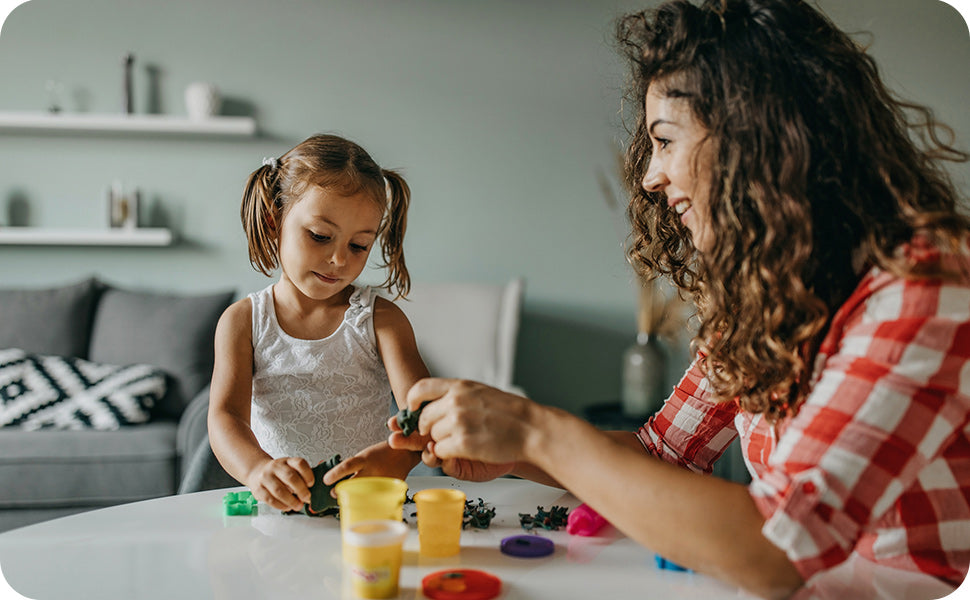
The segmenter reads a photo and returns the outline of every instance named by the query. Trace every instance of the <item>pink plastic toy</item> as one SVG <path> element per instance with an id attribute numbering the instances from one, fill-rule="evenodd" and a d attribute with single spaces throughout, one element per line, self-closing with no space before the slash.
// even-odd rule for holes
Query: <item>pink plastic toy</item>
<path id="1" fill-rule="evenodd" d="M 590 507 L 584 503 L 569 512 L 566 529 L 569 534 L 583 536 L 594 536 L 609 522 Z"/>

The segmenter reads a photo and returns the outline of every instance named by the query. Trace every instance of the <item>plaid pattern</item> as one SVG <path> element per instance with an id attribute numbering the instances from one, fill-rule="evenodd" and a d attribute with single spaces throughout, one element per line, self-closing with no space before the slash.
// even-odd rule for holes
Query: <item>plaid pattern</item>
<path id="1" fill-rule="evenodd" d="M 970 559 L 970 255 L 942 255 L 916 243 L 903 249 L 914 262 L 941 260 L 951 266 L 962 265 L 964 275 L 960 281 L 905 280 L 879 270 L 871 270 L 835 316 L 819 351 L 811 392 L 796 415 L 771 428 L 760 416 L 741 411 L 735 403 L 713 404 L 696 360 L 662 409 L 637 432 L 646 449 L 665 460 L 700 472 L 710 472 L 712 464 L 738 434 L 752 479 L 749 491 L 766 520 L 762 533 L 785 552 L 806 581 L 806 588 L 824 584 L 824 573 L 853 556 L 881 566 L 930 575 L 955 587 L 966 578 Z M 870 582 L 857 581 L 861 591 Z"/>

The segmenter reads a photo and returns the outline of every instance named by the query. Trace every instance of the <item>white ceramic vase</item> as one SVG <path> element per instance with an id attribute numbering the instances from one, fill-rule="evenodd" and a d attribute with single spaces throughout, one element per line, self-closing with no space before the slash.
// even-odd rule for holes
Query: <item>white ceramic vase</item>
<path id="1" fill-rule="evenodd" d="M 661 408 L 669 390 L 666 384 L 666 376 L 668 357 L 668 352 L 657 337 L 641 332 L 637 338 L 637 343 L 628 348 L 624 354 L 621 395 L 622 412 L 627 416 L 641 418 L 651 415 Z"/>
<path id="2" fill-rule="evenodd" d="M 186 107 L 189 118 L 194 119 L 207 119 L 216 116 L 220 110 L 221 102 L 219 91 L 213 84 L 205 82 L 194 82 L 187 86 L 185 93 L 185 99 Z"/>

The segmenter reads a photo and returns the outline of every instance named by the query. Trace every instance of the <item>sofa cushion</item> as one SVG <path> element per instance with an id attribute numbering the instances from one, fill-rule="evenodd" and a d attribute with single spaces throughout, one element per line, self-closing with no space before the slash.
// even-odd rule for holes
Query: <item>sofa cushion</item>
<path id="1" fill-rule="evenodd" d="M 90 328 L 95 304 L 101 285 L 93 278 L 72 285 L 43 289 L 0 289 L 0 348 L 20 348 L 33 353 L 87 358 L 88 354 Z"/>
<path id="2" fill-rule="evenodd" d="M 108 364 L 124 364 L 141 363 L 154 365 L 165 371 L 170 378 L 168 392 L 156 409 L 156 416 L 176 419 L 199 390 L 209 383 L 213 364 L 215 326 L 221 314 L 233 299 L 233 292 L 193 296 L 136 291 L 107 287 L 102 293 L 95 314 L 91 336 L 90 360 Z"/>
<path id="3" fill-rule="evenodd" d="M 28 508 L 33 509 L 67 506 L 105 506 L 173 494 L 176 490 L 175 424 L 170 422 L 153 422 L 148 424 L 122 428 L 117 431 L 65 431 L 43 430 L 27 433 L 14 429 L 0 429 L 0 481 L 8 483 L 0 487 L 0 508 Z"/>
<path id="4" fill-rule="evenodd" d="M 120 426 L 147 422 L 150 417 L 150 410 L 165 394 L 166 378 L 163 372 L 149 365 L 104 365 L 77 358 L 29 354 L 19 349 L 1 349 L 0 354 L 0 426 L 21 428 L 26 430 L 49 429 L 88 429 L 115 430 Z"/>

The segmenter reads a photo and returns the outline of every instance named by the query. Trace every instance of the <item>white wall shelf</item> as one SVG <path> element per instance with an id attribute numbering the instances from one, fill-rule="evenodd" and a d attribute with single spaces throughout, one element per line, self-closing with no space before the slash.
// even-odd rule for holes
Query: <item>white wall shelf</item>
<path id="1" fill-rule="evenodd" d="M 18 227 L 0 227 L 0 245 L 81 246 L 151 246 L 158 247 L 171 245 L 175 239 L 170 229 L 160 228 L 82 229 Z"/>
<path id="2" fill-rule="evenodd" d="M 58 114 L 39 112 L 0 112 L 0 131 L 34 133 L 48 132 L 55 133 L 170 134 L 185 135 L 250 137 L 256 134 L 255 120 L 250 117 L 224 117 L 220 116 L 203 119 L 194 119 L 164 115 L 85 114 Z"/>

